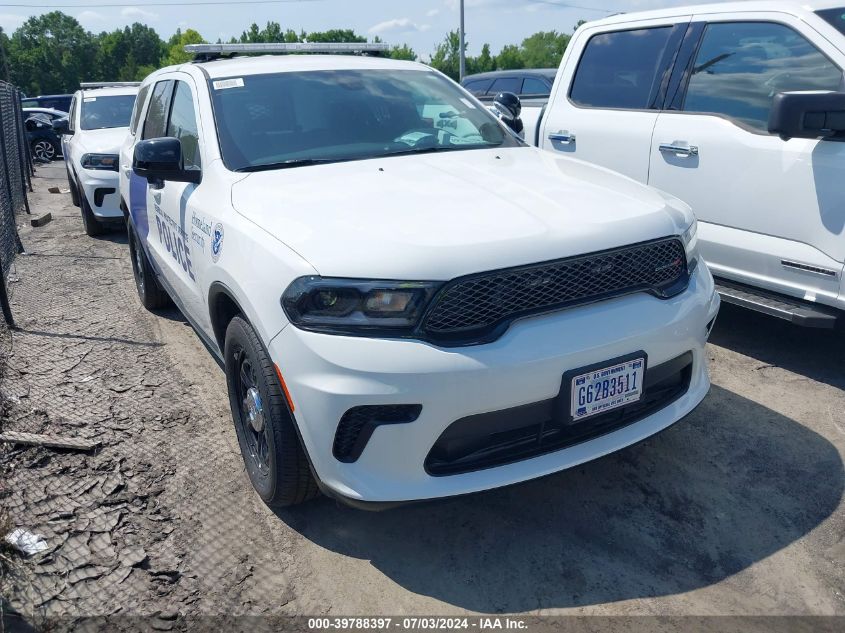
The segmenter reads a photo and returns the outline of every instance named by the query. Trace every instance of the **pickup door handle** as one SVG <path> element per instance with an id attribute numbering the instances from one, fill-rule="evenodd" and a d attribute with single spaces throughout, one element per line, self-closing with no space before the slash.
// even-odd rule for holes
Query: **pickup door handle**
<path id="1" fill-rule="evenodd" d="M 690 157 L 699 155 L 699 147 L 691 144 L 676 141 L 671 143 L 663 143 L 659 145 L 660 152 L 664 153 L 673 154 L 680 157 Z"/>
<path id="2" fill-rule="evenodd" d="M 549 134 L 548 137 L 549 140 L 559 142 L 565 144 L 570 144 L 575 143 L 576 139 L 576 135 L 567 131 L 560 131 L 558 132 Z"/>

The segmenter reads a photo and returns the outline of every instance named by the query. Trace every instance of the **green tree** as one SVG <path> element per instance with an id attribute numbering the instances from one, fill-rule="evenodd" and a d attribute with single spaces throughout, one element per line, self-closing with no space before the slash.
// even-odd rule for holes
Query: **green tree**
<path id="1" fill-rule="evenodd" d="M 553 31 L 546 32 L 540 31 L 523 40 L 521 47 L 521 56 L 525 67 L 532 68 L 550 68 L 559 66 L 563 54 L 570 40 L 570 36 Z"/>
<path id="2" fill-rule="evenodd" d="M 139 23 L 135 23 L 130 27 L 116 30 L 110 33 L 101 33 L 96 39 L 97 48 L 95 68 L 97 72 L 96 79 L 106 81 L 129 81 L 141 79 L 149 73 L 150 68 L 156 69 L 160 67 L 165 51 L 165 46 L 154 29 Z"/>
<path id="3" fill-rule="evenodd" d="M 520 48 L 515 45 L 506 45 L 496 57 L 495 60 L 497 69 L 504 70 L 524 68 L 525 65 Z"/>
<path id="4" fill-rule="evenodd" d="M 252 23 L 247 31 L 244 31 L 240 37 L 240 43 L 260 43 L 264 41 L 262 38 L 262 33 L 260 29 L 256 23 Z"/>
<path id="5" fill-rule="evenodd" d="M 467 57 L 467 72 L 470 74 L 487 72 L 495 70 L 495 61 L 491 53 L 490 45 L 485 43 L 482 48 L 481 54 L 477 57 Z"/>
<path id="6" fill-rule="evenodd" d="M 448 32 L 443 41 L 437 46 L 431 58 L 430 65 L 455 80 L 459 80 L 460 64 L 459 56 L 460 50 L 460 37 L 457 30 Z"/>
<path id="7" fill-rule="evenodd" d="M 412 61 L 417 61 L 417 55 L 413 49 L 406 44 L 400 46 L 398 45 L 393 46 L 390 51 L 390 56 L 392 59 Z"/>
<path id="8" fill-rule="evenodd" d="M 29 94 L 61 93 L 75 90 L 81 82 L 93 78 L 96 47 L 94 37 L 82 28 L 77 20 L 59 11 L 54 11 L 38 16 L 31 17 L 13 33 L 9 43 L 9 65 L 12 82 Z"/>
<path id="9" fill-rule="evenodd" d="M 8 60 L 9 52 L 9 39 L 2 28 L 0 26 L 0 73 L 2 73 L 2 79 L 6 81 L 10 81 L 10 76 Z"/>
<path id="10" fill-rule="evenodd" d="M 205 41 L 199 33 L 192 29 L 187 29 L 184 33 L 178 28 L 176 32 L 168 42 L 168 52 L 165 60 L 164 65 L 172 65 L 185 63 L 194 59 L 191 54 L 184 51 L 184 45 L 205 43 Z"/>
<path id="11" fill-rule="evenodd" d="M 313 32 L 308 34 L 304 39 L 308 42 L 320 42 L 324 43 L 341 42 L 360 43 L 367 42 L 367 38 L 356 34 L 353 29 L 332 29 L 324 32 Z"/>

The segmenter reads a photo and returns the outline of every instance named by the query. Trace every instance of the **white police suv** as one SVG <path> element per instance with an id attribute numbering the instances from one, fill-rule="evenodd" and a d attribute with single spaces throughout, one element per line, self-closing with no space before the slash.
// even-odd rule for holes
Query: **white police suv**
<path id="1" fill-rule="evenodd" d="M 143 82 L 120 160 L 120 192 L 129 230 L 131 256 L 140 299 L 147 308 L 163 307 L 171 297 L 225 368 L 233 417 L 250 479 L 264 501 L 277 506 L 305 501 L 320 490 L 354 505 L 386 504 L 474 492 L 546 475 L 618 450 L 668 427 L 696 408 L 710 388 L 703 347 L 720 305 L 710 273 L 697 257 L 695 218 L 684 203 L 612 172 L 527 146 L 513 136 L 469 92 L 425 65 L 366 56 L 301 55 L 222 58 L 227 52 L 306 51 L 303 46 L 200 45 L 198 62 L 158 70 Z M 311 48 L 312 52 L 379 51 L 378 44 Z"/>
<path id="2" fill-rule="evenodd" d="M 67 119 L 58 119 L 53 122 L 54 129 L 62 136 L 62 151 L 66 165 L 68 181 L 73 204 L 80 207 L 85 232 L 90 236 L 99 235 L 107 229 L 106 224 L 122 218 L 118 188 L 118 152 L 126 135 L 138 88 L 138 83 L 112 82 L 108 83 L 83 83 L 80 90 L 74 94 Z"/>

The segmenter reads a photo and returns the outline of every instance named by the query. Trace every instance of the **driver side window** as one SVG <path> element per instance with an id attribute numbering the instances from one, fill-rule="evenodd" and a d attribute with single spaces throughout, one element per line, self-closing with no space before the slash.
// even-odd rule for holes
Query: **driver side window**
<path id="1" fill-rule="evenodd" d="M 839 90 L 843 76 L 842 71 L 803 37 L 791 28 L 782 24 L 766 22 L 728 22 L 708 24 L 692 71 L 683 111 L 720 114 L 762 131 L 767 131 L 769 114 L 774 95 L 780 92 L 816 90 Z"/>

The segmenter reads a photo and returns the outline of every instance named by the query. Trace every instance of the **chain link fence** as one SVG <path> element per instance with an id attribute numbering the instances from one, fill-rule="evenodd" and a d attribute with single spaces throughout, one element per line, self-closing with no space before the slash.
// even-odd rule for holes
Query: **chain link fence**
<path id="1" fill-rule="evenodd" d="M 6 325 L 10 327 L 14 325 L 8 299 L 7 286 L 8 276 L 15 258 L 23 249 L 17 230 L 16 214 L 21 213 L 30 213 L 27 191 L 32 191 L 33 166 L 24 124 L 21 102 L 22 93 L 14 85 L 0 81 L 0 173 L 3 177 L 0 181 L 0 273 L 0 304 Z"/>

